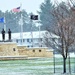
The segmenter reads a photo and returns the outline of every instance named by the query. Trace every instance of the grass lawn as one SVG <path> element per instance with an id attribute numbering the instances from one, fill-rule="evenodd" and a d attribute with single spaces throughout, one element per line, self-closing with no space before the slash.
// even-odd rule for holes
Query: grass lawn
<path id="1" fill-rule="evenodd" d="M 39 59 L 25 60 L 16 60 L 4 61 L 0 61 L 0 75 L 17 75 L 15 74 L 19 75 L 65 75 L 61 73 L 63 73 L 63 62 L 62 58 L 55 58 L 55 62 L 56 60 L 55 65 L 55 69 L 56 67 L 55 72 L 57 73 L 54 74 L 54 67 L 53 58 L 37 58 Z M 73 58 L 71 58 L 71 70 L 72 74 L 71 75 L 75 75 L 75 74 L 73 74 L 75 69 L 75 65 L 74 67 L 75 64 L 74 63 L 75 59 Z M 69 69 L 68 63 L 69 65 L 68 60 L 67 58 L 67 73 L 69 72 L 69 70 L 68 67 Z M 66 75 L 70 75 L 68 74 L 66 74 Z"/>

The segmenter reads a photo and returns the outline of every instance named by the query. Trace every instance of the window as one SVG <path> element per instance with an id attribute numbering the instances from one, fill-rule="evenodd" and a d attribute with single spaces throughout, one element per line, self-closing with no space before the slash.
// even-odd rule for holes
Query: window
<path id="1" fill-rule="evenodd" d="M 31 42 L 33 42 L 33 39 L 31 39 Z"/>
<path id="2" fill-rule="evenodd" d="M 41 50 L 38 51 L 41 52 Z"/>
<path id="3" fill-rule="evenodd" d="M 32 51 L 35 52 L 35 50 Z"/>
<path id="4" fill-rule="evenodd" d="M 29 43 L 33 42 L 32 41 L 32 39 L 29 39 Z"/>
<path id="5" fill-rule="evenodd" d="M 26 46 L 29 47 L 31 46 Z"/>
<path id="6" fill-rule="evenodd" d="M 30 46 L 33 47 L 33 46 L 34 45 Z"/>
<path id="7" fill-rule="evenodd" d="M 40 38 L 40 41 L 42 41 L 42 38 Z"/>
<path id="8" fill-rule="evenodd" d="M 29 39 L 27 39 L 27 42 L 29 42 Z"/>
<path id="9" fill-rule="evenodd" d="M 41 46 L 42 48 L 42 45 Z"/>
<path id="10" fill-rule="evenodd" d="M 17 44 L 18 43 L 18 39 L 16 39 Z"/>
<path id="11" fill-rule="evenodd" d="M 25 42 L 25 39 L 23 39 L 23 42 Z"/>
<path id="12" fill-rule="evenodd" d="M 13 51 L 16 51 L 15 47 L 14 49 L 13 47 Z"/>
<path id="13" fill-rule="evenodd" d="M 20 40 L 21 42 L 22 44 L 22 39 Z"/>

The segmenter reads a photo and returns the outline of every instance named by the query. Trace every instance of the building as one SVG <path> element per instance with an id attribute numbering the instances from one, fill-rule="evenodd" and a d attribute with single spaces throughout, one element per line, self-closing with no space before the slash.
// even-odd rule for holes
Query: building
<path id="1" fill-rule="evenodd" d="M 9 60 L 22 59 L 31 59 L 36 58 L 45 57 L 52 58 L 53 56 L 53 50 L 50 49 L 49 51 L 48 48 L 40 48 L 42 47 L 38 48 L 40 47 L 36 48 L 30 48 L 23 46 L 17 46 L 17 44 L 13 42 L 0 42 L 0 60 Z"/>
<path id="2" fill-rule="evenodd" d="M 38 46 L 42 47 L 46 47 L 45 46 L 43 42 L 43 37 L 45 33 L 45 31 L 41 31 L 40 33 L 37 31 L 33 32 L 23 32 L 22 34 L 20 33 L 13 33 L 12 36 L 12 41 L 15 42 L 19 45 L 21 45 L 29 47 L 40 47 Z M 39 34 L 40 34 L 40 35 L 39 36 Z M 15 37 L 14 38 L 14 36 L 15 36 Z"/>
<path id="3" fill-rule="evenodd" d="M 12 42 L 16 42 L 18 46 L 23 45 L 21 46 L 26 46 L 30 48 L 33 47 L 46 47 L 45 43 L 44 42 L 44 35 L 47 34 L 47 31 L 42 31 L 38 32 L 40 31 L 36 31 L 34 32 L 30 32 L 16 33 L 12 33 L 11 38 Z M 52 39 L 56 39 L 58 37 L 56 35 L 52 34 L 54 36 L 48 36 L 51 37 Z M 5 37 L 5 41 L 9 40 L 8 39 L 8 34 L 6 32 Z M 2 34 L 0 34 L 0 40 L 2 40 Z"/>
<path id="4" fill-rule="evenodd" d="M 52 36 L 49 35 L 47 31 L 42 31 L 38 32 L 40 31 L 36 31 L 34 32 L 30 32 L 16 33 L 12 33 L 12 34 L 11 38 L 12 42 L 9 42 L 8 39 L 8 35 L 6 32 L 5 37 L 5 42 L 2 42 L 2 34 L 0 34 L 0 42 L 1 40 L 0 45 L 0 58 L 1 60 L 5 60 L 6 58 L 6 60 L 11 59 L 28 59 L 28 57 L 53 57 L 53 49 L 51 49 L 47 48 L 45 44 L 44 43 L 44 35 L 47 34 L 48 34 L 47 37 L 55 40 L 59 37 L 53 34 L 51 34 Z"/>

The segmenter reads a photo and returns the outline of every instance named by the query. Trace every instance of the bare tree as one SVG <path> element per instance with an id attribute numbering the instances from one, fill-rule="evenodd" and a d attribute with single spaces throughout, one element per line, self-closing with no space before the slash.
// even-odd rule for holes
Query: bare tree
<path id="1" fill-rule="evenodd" d="M 75 14 L 71 8 L 68 4 L 62 5 L 63 4 L 59 4 L 61 5 L 57 4 L 58 6 L 54 8 L 53 12 L 52 13 L 55 18 L 56 18 L 57 24 L 55 24 L 55 28 L 54 26 L 53 31 L 50 31 L 49 27 L 48 29 L 47 27 L 48 34 L 46 34 L 45 39 L 46 39 L 45 44 L 46 44 L 52 47 L 53 49 L 55 47 L 58 52 L 62 55 L 63 59 L 63 73 L 66 73 L 66 60 L 69 52 L 69 48 L 70 50 L 72 46 L 73 46 L 75 42 L 74 38 L 75 40 L 75 15 L 74 17 Z M 52 35 L 52 33 L 58 36 L 57 39 L 61 40 L 60 41 L 60 43 L 59 43 L 55 40 L 51 39 L 50 35 L 51 37 Z M 70 2 L 71 4 L 71 1 Z M 67 7 L 68 6 L 70 7 Z"/>

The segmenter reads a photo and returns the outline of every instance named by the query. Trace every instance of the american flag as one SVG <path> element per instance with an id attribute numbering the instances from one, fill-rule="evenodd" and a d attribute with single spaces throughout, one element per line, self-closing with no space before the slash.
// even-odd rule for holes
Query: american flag
<path id="1" fill-rule="evenodd" d="M 20 12 L 20 7 L 16 7 L 18 8 L 13 8 L 12 11 L 15 12 Z"/>

